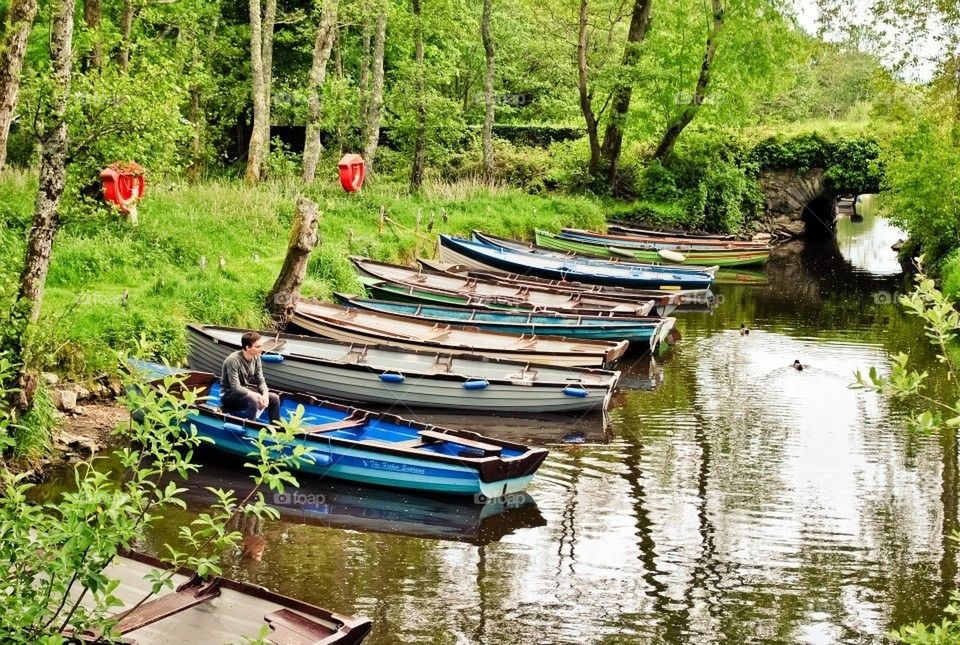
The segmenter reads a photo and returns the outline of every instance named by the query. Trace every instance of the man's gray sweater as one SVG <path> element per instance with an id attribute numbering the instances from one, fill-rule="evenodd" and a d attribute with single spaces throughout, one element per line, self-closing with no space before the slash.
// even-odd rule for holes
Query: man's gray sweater
<path id="1" fill-rule="evenodd" d="M 253 394 L 257 393 L 268 394 L 268 388 L 263 374 L 261 361 L 259 357 L 255 357 L 248 361 L 244 356 L 242 350 L 238 350 L 229 355 L 224 361 L 222 368 L 221 383 L 221 397 L 239 394 Z"/>

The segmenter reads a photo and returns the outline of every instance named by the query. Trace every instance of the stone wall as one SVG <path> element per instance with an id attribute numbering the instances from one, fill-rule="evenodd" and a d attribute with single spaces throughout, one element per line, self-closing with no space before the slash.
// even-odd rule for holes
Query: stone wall
<path id="1" fill-rule="evenodd" d="M 828 195 L 823 169 L 815 168 L 802 172 L 791 170 L 769 170 L 761 172 L 759 182 L 765 196 L 765 214 L 760 226 L 764 230 L 780 237 L 794 238 L 803 236 L 806 228 L 804 213 L 808 204 L 822 198 L 832 199 L 833 195 Z"/>

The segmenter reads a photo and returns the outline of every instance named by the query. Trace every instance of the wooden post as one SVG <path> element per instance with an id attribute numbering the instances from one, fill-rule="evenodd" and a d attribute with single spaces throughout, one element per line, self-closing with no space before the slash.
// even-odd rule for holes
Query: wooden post
<path id="1" fill-rule="evenodd" d="M 285 328 L 300 296 L 300 291 L 305 276 L 310 254 L 319 241 L 317 230 L 319 215 L 319 205 L 301 196 L 297 202 L 296 210 L 286 257 L 277 279 L 267 297 L 266 306 L 278 328 Z"/>
<path id="2" fill-rule="evenodd" d="M 379 232 L 381 235 L 384 231 L 385 219 L 385 208 L 382 204 L 379 211 Z"/>

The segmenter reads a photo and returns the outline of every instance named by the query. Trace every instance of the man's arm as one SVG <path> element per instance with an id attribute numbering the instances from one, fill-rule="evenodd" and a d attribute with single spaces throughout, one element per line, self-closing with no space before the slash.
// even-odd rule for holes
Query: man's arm
<path id="1" fill-rule="evenodd" d="M 262 369 L 262 362 L 259 356 L 254 360 L 256 361 L 255 368 L 255 377 L 261 394 L 265 397 L 268 395 L 269 391 Z"/>
<path id="2" fill-rule="evenodd" d="M 228 383 L 231 391 L 242 394 L 252 394 L 251 390 L 244 386 L 241 376 L 241 369 L 237 360 L 228 357 L 224 365 L 224 369 L 226 373 Z"/>

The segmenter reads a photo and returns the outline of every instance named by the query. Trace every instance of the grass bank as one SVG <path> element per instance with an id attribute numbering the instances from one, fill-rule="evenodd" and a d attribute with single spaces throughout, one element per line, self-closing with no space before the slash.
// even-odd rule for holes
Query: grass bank
<path id="1" fill-rule="evenodd" d="M 320 242 L 310 261 L 304 293 L 324 299 L 337 290 L 354 291 L 358 289 L 348 255 L 363 255 L 386 261 L 409 261 L 418 255 L 434 256 L 437 232 L 464 233 L 475 227 L 503 236 L 526 237 L 537 227 L 554 228 L 562 226 L 597 227 L 604 221 L 605 205 L 600 201 L 582 197 L 527 194 L 518 190 L 487 187 L 473 183 L 427 185 L 420 196 L 409 196 L 400 185 L 374 185 L 359 196 L 345 194 L 337 185 L 314 186 L 304 190 L 295 183 L 270 183 L 250 188 L 238 182 L 216 181 L 195 185 L 171 181 L 152 184 L 140 209 L 140 226 L 134 227 L 106 208 L 68 208 L 54 246 L 39 336 L 43 368 L 82 380 L 113 368 L 112 349 L 137 349 L 175 362 L 185 357 L 184 324 L 193 321 L 256 328 L 266 323 L 263 301 L 278 272 L 285 253 L 297 195 L 303 193 L 321 205 Z M 37 182 L 33 174 L 9 171 L 0 174 L 0 279 L 15 281 L 23 255 L 24 241 L 32 214 Z M 380 231 L 380 207 L 393 222 Z"/>

